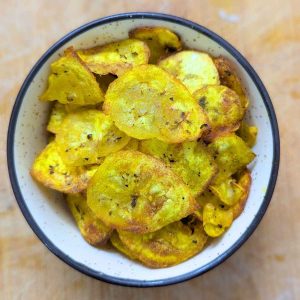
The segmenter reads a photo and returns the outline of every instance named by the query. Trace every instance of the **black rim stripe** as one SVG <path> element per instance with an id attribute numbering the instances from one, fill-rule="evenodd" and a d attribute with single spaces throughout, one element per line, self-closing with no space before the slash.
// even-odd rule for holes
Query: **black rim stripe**
<path id="1" fill-rule="evenodd" d="M 243 56 L 232 46 L 221 37 L 206 28 L 191 21 L 178 17 L 164 14 L 147 12 L 137 12 L 135 13 L 127 13 L 115 15 L 99 19 L 86 24 L 72 31 L 57 42 L 42 56 L 34 66 L 26 78 L 17 96 L 12 112 L 9 124 L 7 140 L 7 161 L 9 174 L 13 191 L 19 206 L 26 220 L 34 232 L 47 248 L 59 258 L 63 261 L 79 271 L 87 275 L 106 282 L 125 286 L 146 287 L 163 286 L 182 282 L 200 275 L 208 271 L 217 266 L 228 258 L 249 238 L 260 222 L 270 202 L 275 186 L 279 167 L 280 151 L 280 144 L 278 126 L 276 117 L 272 103 L 266 89 L 259 77 L 251 66 Z M 75 37 L 92 28 L 112 22 L 128 19 L 144 19 L 142 18 L 166 21 L 178 24 L 195 30 L 205 35 L 213 40 L 228 51 L 242 66 L 251 78 L 261 95 L 268 113 L 272 129 L 273 141 L 273 161 L 270 179 L 264 200 L 257 214 L 248 228 L 235 244 L 213 261 L 191 272 L 167 279 L 159 280 L 146 281 L 126 279 L 122 279 L 97 272 L 74 260 L 59 249 L 47 238 L 33 218 L 24 200 L 17 178 L 16 168 L 14 160 L 14 145 L 16 124 L 21 105 L 24 97 L 31 82 L 41 67 L 54 52 L 66 43 Z"/>

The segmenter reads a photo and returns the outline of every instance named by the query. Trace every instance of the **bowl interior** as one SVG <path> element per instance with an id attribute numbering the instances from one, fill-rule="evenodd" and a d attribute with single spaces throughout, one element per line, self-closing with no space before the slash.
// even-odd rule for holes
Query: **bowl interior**
<path id="1" fill-rule="evenodd" d="M 67 41 L 59 44 L 41 61 L 32 76 L 29 85 L 24 87 L 23 101 L 18 111 L 12 148 L 16 181 L 22 197 L 18 199 L 29 223 L 51 250 L 70 264 L 89 274 L 108 281 L 132 285 L 146 285 L 145 281 L 155 284 L 161 284 L 174 282 L 189 278 L 208 269 L 226 256 L 245 239 L 256 217 L 261 213 L 260 209 L 263 204 L 271 175 L 274 147 L 271 123 L 268 113 L 260 92 L 247 72 L 237 59 L 230 54 L 224 47 L 207 35 L 200 32 L 195 28 L 166 19 L 148 17 L 143 18 L 129 17 L 119 20 L 108 20 L 69 36 Z M 38 97 L 46 87 L 50 63 L 58 58 L 65 48 L 72 45 L 76 48 L 84 48 L 126 38 L 130 30 L 140 26 L 164 26 L 174 31 L 180 36 L 187 47 L 205 51 L 215 56 L 222 55 L 229 58 L 235 65 L 251 99 L 251 103 L 247 118 L 249 122 L 256 125 L 259 129 L 257 143 L 253 150 L 257 155 L 255 161 L 251 166 L 253 181 L 249 198 L 243 213 L 233 224 L 231 228 L 220 238 L 215 240 L 201 253 L 185 262 L 173 267 L 161 269 L 150 269 L 128 259 L 122 255 L 112 250 L 98 249 L 87 244 L 82 238 L 60 194 L 42 187 L 33 180 L 29 174 L 29 170 L 35 157 L 47 143 L 46 124 L 48 119 L 50 105 L 39 102 Z"/>

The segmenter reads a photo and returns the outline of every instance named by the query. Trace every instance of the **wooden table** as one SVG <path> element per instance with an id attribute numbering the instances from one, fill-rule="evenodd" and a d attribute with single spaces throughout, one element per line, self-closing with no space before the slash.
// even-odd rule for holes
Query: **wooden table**
<path id="1" fill-rule="evenodd" d="M 300 0 L 287 0 L 283 2 L 278 0 L 241 0 L 237 1 L 223 0 L 176 0 L 172 1 L 162 0 L 155 1 L 141 0 L 63 1 L 59 0 L 45 1 L 26 0 L 28 1 L 0 1 L 0 8 L 0 98 L 0 288 L 0 299 L 132 299 L 231 299 L 268 299 L 287 300 L 300 298 L 300 191 L 300 156 L 299 152 L 300 140 L 299 119 L 300 115 Z M 7 173 L 6 160 L 6 132 L 11 109 L 21 84 L 32 65 L 50 45 L 70 30 L 88 21 L 111 14 L 129 11 L 154 11 L 168 13 L 184 17 L 206 26 L 221 35 L 235 46 L 243 53 L 258 72 L 269 91 L 275 107 L 279 122 L 281 135 L 281 166 L 277 186 L 270 207 L 259 227 L 245 245 L 222 265 L 201 277 L 178 285 L 168 287 L 143 289 L 119 287 L 97 281 L 79 273 L 62 262 L 49 252 L 32 232 L 19 210 L 13 195 Z"/>

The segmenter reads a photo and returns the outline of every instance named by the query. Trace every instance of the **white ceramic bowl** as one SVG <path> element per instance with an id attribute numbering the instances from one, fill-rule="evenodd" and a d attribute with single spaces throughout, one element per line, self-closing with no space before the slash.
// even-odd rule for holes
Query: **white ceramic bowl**
<path id="1" fill-rule="evenodd" d="M 247 239 L 257 226 L 265 212 L 272 196 L 277 176 L 279 163 L 279 136 L 276 118 L 271 101 L 263 84 L 251 66 L 239 52 L 215 33 L 195 23 L 173 16 L 154 13 L 130 13 L 112 16 L 97 20 L 82 26 L 68 34 L 52 46 L 35 65 L 25 80 L 15 102 L 9 126 L 7 151 L 9 172 L 12 186 L 19 205 L 27 221 L 40 240 L 57 256 L 74 268 L 86 274 L 107 282 L 131 286 L 158 286 L 180 282 L 204 273 L 222 262 L 237 250 Z M 164 26 L 177 33 L 187 47 L 205 51 L 215 56 L 222 55 L 228 58 L 234 63 L 251 99 L 251 103 L 247 119 L 259 128 L 258 138 L 254 151 L 257 155 L 255 162 L 251 165 L 253 181 L 249 198 L 244 211 L 231 227 L 221 238 L 217 239 L 198 255 L 176 266 L 162 269 L 150 269 L 125 257 L 117 252 L 94 248 L 83 240 L 60 194 L 43 187 L 31 178 L 29 170 L 35 157 L 47 143 L 46 124 L 49 114 L 49 105 L 39 102 L 38 97 L 46 87 L 50 64 L 60 56 L 67 47 L 72 45 L 76 48 L 89 47 L 127 38 L 129 30 L 141 26 Z"/>

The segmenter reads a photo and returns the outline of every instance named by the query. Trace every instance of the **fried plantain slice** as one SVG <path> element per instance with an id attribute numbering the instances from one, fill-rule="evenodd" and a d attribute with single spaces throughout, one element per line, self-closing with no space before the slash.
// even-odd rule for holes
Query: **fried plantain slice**
<path id="1" fill-rule="evenodd" d="M 256 144 L 256 140 L 258 132 L 258 128 L 255 126 L 250 126 L 250 125 L 243 121 L 240 126 L 240 127 L 237 132 L 237 135 L 241 137 L 247 145 L 247 146 L 251 148 Z"/>
<path id="2" fill-rule="evenodd" d="M 166 28 L 162 27 L 141 27 L 133 30 L 129 32 L 129 37 L 138 39 L 146 42 L 150 50 L 150 54 L 149 64 L 156 64 L 160 57 L 165 55 L 170 52 L 176 51 L 181 49 L 182 47 L 179 37 L 173 32 Z"/>
<path id="3" fill-rule="evenodd" d="M 150 51 L 146 43 L 142 41 L 135 39 L 127 39 L 116 42 L 114 42 L 101 46 L 95 47 L 90 49 L 82 50 L 77 51 L 77 54 L 88 67 L 92 72 L 101 75 L 105 75 L 110 73 L 119 76 L 129 69 L 133 67 L 138 65 L 147 64 L 150 55 Z"/>
<path id="4" fill-rule="evenodd" d="M 51 73 L 48 79 L 48 89 L 40 96 L 40 100 L 45 101 L 57 101 L 63 104 L 71 103 L 81 105 L 86 105 L 99 103 L 104 101 L 104 95 L 97 82 L 94 76 L 77 55 L 72 47 L 65 49 L 64 56 L 55 61 L 51 65 Z"/>
<path id="5" fill-rule="evenodd" d="M 167 57 L 159 62 L 159 66 L 182 82 L 186 86 L 188 90 L 192 93 L 206 85 L 219 85 L 219 77 L 218 72 L 214 63 L 211 57 L 206 53 L 190 50 L 184 50 Z"/>
<path id="6" fill-rule="evenodd" d="M 52 133 L 56 134 L 59 130 L 63 120 L 67 114 L 66 110 L 65 105 L 62 104 L 58 102 L 56 102 L 52 108 L 49 120 L 47 127 L 47 130 Z"/>
<path id="7" fill-rule="evenodd" d="M 212 156 L 205 145 L 199 142 L 187 142 L 180 144 L 167 144 L 161 141 L 154 139 L 146 140 L 140 142 L 140 151 L 160 159 L 178 175 L 181 177 L 191 190 L 194 196 L 200 193 L 208 186 L 217 171 L 217 167 Z"/>
<path id="8" fill-rule="evenodd" d="M 240 123 L 244 115 L 244 111 L 241 105 L 240 100 L 238 96 L 234 91 L 230 89 L 225 86 L 219 85 L 211 85 L 202 88 L 194 92 L 193 96 L 196 98 L 199 104 L 207 114 L 210 126 L 210 130 L 208 135 L 206 137 L 207 140 L 209 140 L 227 132 L 232 132 L 238 129 Z"/>
<path id="9" fill-rule="evenodd" d="M 134 255 L 137 259 L 147 266 L 153 268 L 159 268 L 166 267 L 178 264 L 190 258 L 202 250 L 207 240 L 207 236 L 203 229 L 202 223 L 196 217 L 189 216 L 181 221 L 175 222 L 168 225 L 155 232 L 143 234 L 139 234 L 123 231 L 119 231 L 119 238 L 128 251 L 130 255 Z"/>
<path id="10" fill-rule="evenodd" d="M 242 139 L 234 134 L 230 134 L 218 137 L 210 144 L 209 144 L 208 148 L 213 151 L 215 158 L 219 171 L 214 180 L 213 184 L 219 184 L 221 183 L 232 175 L 246 166 L 255 158 L 255 155 Z"/>
<path id="11" fill-rule="evenodd" d="M 128 135 L 137 139 L 148 139 L 155 138 L 170 143 L 177 143 L 189 140 L 196 140 L 205 131 L 207 123 L 207 118 L 204 112 L 184 86 L 167 73 L 158 67 L 153 65 L 136 66 L 124 74 L 114 81 L 108 88 L 104 105 L 104 111 L 111 116 L 117 127 Z"/>
<path id="12" fill-rule="evenodd" d="M 63 159 L 68 165 L 79 166 L 98 163 L 102 157 L 107 155 L 112 152 L 116 152 L 125 146 L 128 142 L 130 138 L 124 133 L 114 126 L 113 122 L 110 117 L 99 111 L 94 109 L 89 109 L 87 110 L 77 111 L 70 113 L 64 118 L 56 137 L 56 141 Z"/>
<path id="13" fill-rule="evenodd" d="M 105 244 L 109 238 L 112 232 L 112 230 L 101 222 L 94 214 L 87 204 L 86 199 L 82 194 L 78 193 L 79 194 L 69 194 L 67 197 L 67 203 L 79 229 L 81 234 L 88 243 L 95 246 L 101 246 Z"/>
<path id="14" fill-rule="evenodd" d="M 89 206 L 94 212 L 106 225 L 115 229 L 131 231 L 138 233 L 152 232 L 157 230 L 170 223 L 180 219 L 190 214 L 199 208 L 189 189 L 182 180 L 160 161 L 154 158 L 137 151 L 133 151 L 127 150 L 114 153 L 107 156 L 92 179 L 87 190 L 87 202 Z"/>
<path id="15" fill-rule="evenodd" d="M 77 193 L 87 188 L 87 184 L 96 171 L 96 167 L 71 167 L 65 164 L 58 150 L 58 146 L 55 141 L 51 141 L 46 147 L 37 157 L 34 162 L 31 169 L 31 174 L 34 178 L 45 186 L 65 193 Z"/>
<path id="16" fill-rule="evenodd" d="M 235 91 L 240 98 L 241 103 L 244 110 L 248 108 L 249 104 L 249 100 L 242 85 L 242 83 L 237 74 L 237 73 L 232 65 L 229 60 L 224 57 L 220 56 L 221 57 L 214 58 L 214 62 L 218 71 L 220 79 L 221 84 L 226 86 Z"/>

